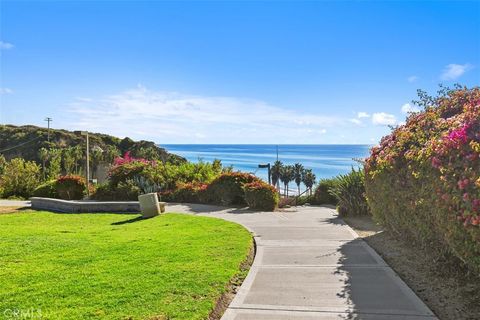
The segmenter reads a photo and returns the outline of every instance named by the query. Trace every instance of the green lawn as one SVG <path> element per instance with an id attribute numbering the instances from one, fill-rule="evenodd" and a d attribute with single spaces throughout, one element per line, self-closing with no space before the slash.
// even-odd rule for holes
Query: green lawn
<path id="1" fill-rule="evenodd" d="M 251 234 L 239 225 L 218 219 L 178 214 L 167 214 L 146 220 L 138 219 L 138 215 L 98 214 L 57 214 L 46 212 L 27 212 L 0 215 L 0 318 L 6 309 L 39 310 L 45 319 L 206 319 L 217 299 L 224 291 L 227 284 L 239 271 L 240 264 L 246 257 L 252 245 Z"/>

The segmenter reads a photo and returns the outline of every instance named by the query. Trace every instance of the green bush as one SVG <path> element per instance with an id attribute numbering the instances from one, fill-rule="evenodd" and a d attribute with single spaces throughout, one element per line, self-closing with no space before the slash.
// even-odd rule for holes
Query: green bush
<path id="1" fill-rule="evenodd" d="M 121 160 L 116 160 L 115 165 L 110 169 L 108 174 L 110 183 L 114 189 L 120 182 L 125 182 L 128 180 L 134 180 L 140 178 L 149 181 L 153 184 L 157 185 L 163 190 L 175 190 L 178 184 L 195 183 L 204 184 L 209 183 L 221 174 L 223 169 L 220 161 L 191 163 L 189 162 L 176 165 L 168 163 L 163 163 L 159 161 L 148 161 L 144 159 L 138 159 L 124 156 Z"/>
<path id="2" fill-rule="evenodd" d="M 244 185 L 245 199 L 248 206 L 253 209 L 257 209 L 267 211 L 273 211 L 277 208 L 279 201 L 279 196 L 277 190 L 272 186 L 263 182 L 257 181 L 252 182 Z"/>
<path id="3" fill-rule="evenodd" d="M 92 199 L 102 201 L 137 201 L 138 197 L 141 193 L 140 189 L 133 180 L 128 180 L 124 182 L 119 182 L 115 188 L 110 184 L 104 184 L 98 185 L 95 191 L 92 196 Z"/>
<path id="4" fill-rule="evenodd" d="M 363 169 L 356 170 L 352 168 L 351 172 L 347 174 L 337 176 L 336 181 L 330 191 L 331 194 L 337 198 L 337 206 L 338 212 L 342 215 L 365 215 L 369 214 L 368 206 L 365 194 L 365 175 Z"/>
<path id="5" fill-rule="evenodd" d="M 436 260 L 441 259 L 463 264 L 476 273 L 480 273 L 480 87 L 471 89 L 441 90 L 438 97 L 429 97 L 422 93 L 420 104 L 426 107 L 424 111 L 410 115 L 405 124 L 394 129 L 391 134 L 383 138 L 379 146 L 372 148 L 370 157 L 366 160 L 366 188 L 369 204 L 374 218 L 399 237 L 422 248 Z"/>
<path id="6" fill-rule="evenodd" d="M 25 198 L 29 198 L 35 189 L 40 183 L 40 168 L 34 161 L 26 161 L 21 158 L 15 158 L 10 161 L 5 163 L 3 166 L 3 173 L 0 178 L 0 185 L 3 190 L 2 197 L 7 198 L 14 196 Z"/>
<path id="7" fill-rule="evenodd" d="M 55 187 L 57 195 L 60 199 L 69 200 L 79 200 L 83 199 L 83 198 L 86 193 L 86 183 L 84 178 L 79 176 L 73 175 L 69 175 L 65 176 L 62 176 L 57 179 L 55 183 Z"/>
<path id="8" fill-rule="evenodd" d="M 207 203 L 206 193 L 207 185 L 205 184 L 187 183 L 185 184 L 179 184 L 175 190 L 166 192 L 160 193 L 160 198 L 164 201 L 170 202 L 189 203 Z"/>
<path id="9" fill-rule="evenodd" d="M 322 179 L 319 183 L 315 190 L 315 192 L 313 198 L 313 203 L 321 205 L 324 204 L 337 205 L 338 201 L 337 199 L 331 192 L 336 185 L 338 181 L 335 177 L 331 179 Z"/>
<path id="10" fill-rule="evenodd" d="M 209 184 L 206 190 L 207 201 L 212 203 L 224 205 L 246 205 L 244 187 L 248 183 L 261 181 L 260 179 L 250 174 L 238 172 L 231 172 L 229 173 L 225 173 L 221 175 Z"/>
<path id="11" fill-rule="evenodd" d="M 47 182 L 46 182 L 37 187 L 33 192 L 33 196 L 36 197 L 57 198 L 58 198 L 58 195 L 56 189 L 56 180 L 52 180 Z"/>

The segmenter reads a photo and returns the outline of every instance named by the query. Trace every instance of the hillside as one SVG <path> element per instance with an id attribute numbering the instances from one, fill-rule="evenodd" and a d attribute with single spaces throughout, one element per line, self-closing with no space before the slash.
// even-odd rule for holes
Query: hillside
<path id="1" fill-rule="evenodd" d="M 4 125 L 0 125 L 0 154 L 2 154 L 8 159 L 19 157 L 40 162 L 38 150 L 43 147 L 47 148 L 61 148 L 72 147 L 80 145 L 83 149 L 86 144 L 85 137 L 72 131 L 55 129 L 50 129 L 50 142 L 48 142 L 48 129 L 46 128 L 29 125 L 24 126 Z M 98 147 L 104 150 L 110 146 L 114 146 L 123 154 L 129 150 L 133 156 L 138 156 L 142 149 L 154 150 L 151 153 L 152 157 L 174 163 L 178 163 L 186 161 L 183 157 L 169 153 L 164 149 L 157 146 L 154 142 L 141 140 L 142 141 L 134 141 L 127 137 L 123 139 L 108 135 L 99 133 L 89 133 L 89 140 L 91 149 Z"/>

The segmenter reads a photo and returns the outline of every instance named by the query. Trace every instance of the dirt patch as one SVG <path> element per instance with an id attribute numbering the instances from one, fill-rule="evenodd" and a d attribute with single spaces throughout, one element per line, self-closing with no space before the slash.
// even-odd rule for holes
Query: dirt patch
<path id="1" fill-rule="evenodd" d="M 214 308 L 210 314 L 208 320 L 219 320 L 223 315 L 234 298 L 237 292 L 241 286 L 247 275 L 250 268 L 253 263 L 256 252 L 256 245 L 254 239 L 248 255 L 242 263 L 240 267 L 240 272 L 231 280 L 227 286 L 226 290 L 218 299 Z"/>
<path id="2" fill-rule="evenodd" d="M 28 207 L 9 206 L 8 206 L 0 206 L 0 214 L 6 214 L 19 213 L 23 212 L 30 211 L 30 208 Z"/>
<path id="3" fill-rule="evenodd" d="M 445 320 L 449 319 L 466 320 L 480 319 L 480 277 L 469 274 L 461 267 L 452 268 L 439 261 L 435 261 L 424 251 L 417 248 L 410 243 L 395 239 L 388 231 L 383 231 L 381 227 L 373 222 L 370 217 L 351 217 L 342 219 L 348 224 L 385 260 L 440 319 Z"/>

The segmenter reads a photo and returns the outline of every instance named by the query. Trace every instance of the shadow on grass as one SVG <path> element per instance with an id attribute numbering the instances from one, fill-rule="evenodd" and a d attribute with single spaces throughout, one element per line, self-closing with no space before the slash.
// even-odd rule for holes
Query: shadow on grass
<path id="1" fill-rule="evenodd" d="M 133 223 L 135 222 L 145 220 L 150 218 L 144 218 L 143 216 L 139 216 L 134 218 L 122 221 L 114 222 L 110 224 L 113 225 L 121 225 Z"/>

